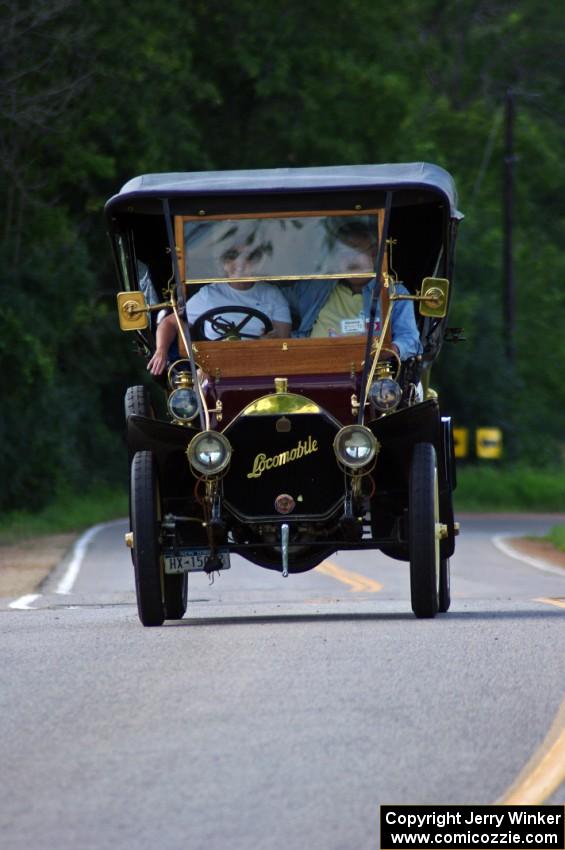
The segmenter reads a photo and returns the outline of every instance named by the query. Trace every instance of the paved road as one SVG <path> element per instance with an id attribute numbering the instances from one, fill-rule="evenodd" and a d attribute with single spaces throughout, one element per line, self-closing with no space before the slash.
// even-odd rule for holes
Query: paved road
<path id="1" fill-rule="evenodd" d="M 4 781 L 0 802 L 0 844 L 8 850 L 158 849 L 163 850 L 366 850 L 376 848 L 379 803 L 489 803 L 502 797 L 549 730 L 565 695 L 565 573 L 545 572 L 509 557 L 492 544 L 493 534 L 543 532 L 556 518 L 501 518 L 464 518 L 457 553 L 452 563 L 452 611 L 431 621 L 417 621 L 410 613 L 407 566 L 376 554 L 344 553 L 332 557 L 333 567 L 285 579 L 234 557 L 233 568 L 210 585 L 204 576 L 191 576 L 190 606 L 184 621 L 146 630 L 137 621 L 130 558 L 122 543 L 125 524 L 115 524 L 94 534 L 70 594 L 57 593 L 70 565 L 66 561 L 25 611 L 8 608 L 10 600 L 0 600 L 2 663 L 0 756 Z M 564 786 L 551 789 L 546 802 L 563 802 Z"/>

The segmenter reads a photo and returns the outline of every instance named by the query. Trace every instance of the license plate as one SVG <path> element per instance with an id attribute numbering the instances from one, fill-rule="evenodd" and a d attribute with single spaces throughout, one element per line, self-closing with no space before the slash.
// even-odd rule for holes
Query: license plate
<path id="1" fill-rule="evenodd" d="M 164 561 L 165 573 L 170 574 L 175 574 L 189 572 L 205 571 L 205 567 L 210 555 L 210 550 L 205 548 L 200 548 L 196 549 L 178 549 L 173 553 L 164 553 Z M 228 549 L 222 549 L 217 552 L 220 563 L 214 567 L 214 570 L 230 569 L 230 554 Z"/>

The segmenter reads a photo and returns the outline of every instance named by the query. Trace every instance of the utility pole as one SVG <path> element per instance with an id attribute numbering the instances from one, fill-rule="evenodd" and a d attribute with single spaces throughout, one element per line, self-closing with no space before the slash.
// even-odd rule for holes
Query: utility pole
<path id="1" fill-rule="evenodd" d="M 514 364 L 515 287 L 514 282 L 513 255 L 513 224 L 514 176 L 513 172 L 515 159 L 514 150 L 514 95 L 511 89 L 507 89 L 505 103 L 505 140 L 503 190 L 503 256 L 502 260 L 503 280 L 503 323 L 505 350 L 507 359 L 510 365 Z"/>

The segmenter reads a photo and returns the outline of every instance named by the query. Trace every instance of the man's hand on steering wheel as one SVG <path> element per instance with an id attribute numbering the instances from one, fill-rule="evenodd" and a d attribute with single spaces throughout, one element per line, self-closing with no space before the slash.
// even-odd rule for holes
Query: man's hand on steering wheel
<path id="1" fill-rule="evenodd" d="M 208 310 L 201 314 L 194 322 L 192 328 L 192 335 L 195 340 L 258 339 L 273 330 L 273 324 L 266 314 L 256 309 L 250 307 L 225 305 Z M 259 319 L 263 326 L 263 331 L 258 334 L 245 333 L 244 329 L 253 318 Z M 239 314 L 244 316 L 240 321 L 230 320 L 226 315 Z M 209 324 L 211 329 L 217 336 L 213 337 L 206 336 L 206 324 Z"/>

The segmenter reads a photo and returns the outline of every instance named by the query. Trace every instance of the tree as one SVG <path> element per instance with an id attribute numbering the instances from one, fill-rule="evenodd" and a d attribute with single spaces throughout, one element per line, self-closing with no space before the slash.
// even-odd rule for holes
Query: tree
<path id="1" fill-rule="evenodd" d="M 57 487 L 115 473 L 121 428 L 121 396 L 136 369 L 115 321 L 113 272 L 101 214 L 104 201 L 134 174 L 164 171 L 430 160 L 446 167 L 456 178 L 466 219 L 461 228 L 452 325 L 466 325 L 469 342 L 439 358 L 433 379 L 459 424 L 501 424 L 517 456 L 555 458 L 565 425 L 560 362 L 565 358 L 565 341 L 558 332 L 547 334 L 562 319 L 564 262 L 560 248 L 563 218 L 563 25 L 560 8 L 530 0 L 449 0 L 403 0 L 391 5 L 361 0 L 290 0 L 285 4 L 244 0 L 172 2 L 158 8 L 144 0 L 133 5 L 100 0 L 84 5 L 75 0 L 4 0 L 0 7 L 4 43 L 0 64 L 0 194 L 5 214 L 0 236 L 3 404 L 0 434 L 9 448 L 0 461 L 4 487 L 2 506 L 25 504 L 39 468 L 47 472 L 34 490 L 37 505 L 51 496 L 53 476 Z M 517 285 L 516 366 L 512 373 L 504 363 L 501 316 L 501 102 L 509 87 L 515 94 L 516 199 L 514 244 Z"/>

